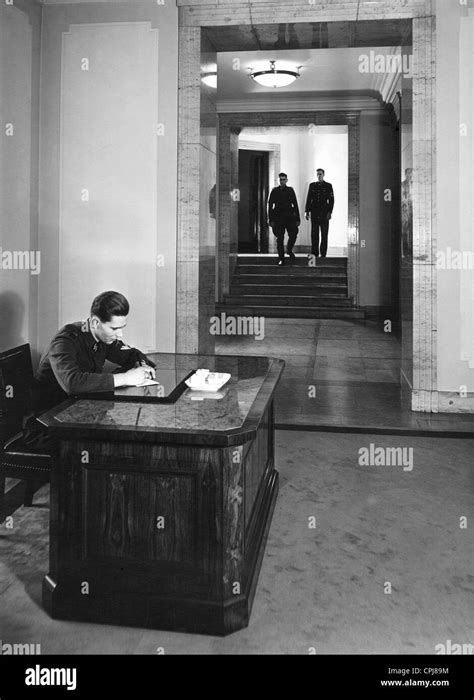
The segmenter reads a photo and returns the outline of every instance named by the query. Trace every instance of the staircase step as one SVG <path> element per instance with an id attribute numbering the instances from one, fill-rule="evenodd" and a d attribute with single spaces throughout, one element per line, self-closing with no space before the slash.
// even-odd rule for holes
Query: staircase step
<path id="1" fill-rule="evenodd" d="M 283 267 L 279 266 L 275 261 L 270 265 L 237 265 L 233 273 L 239 275 L 246 274 L 261 275 L 290 274 L 295 276 L 312 274 L 315 275 L 343 275 L 347 276 L 347 268 L 343 266 L 329 265 L 328 266 L 319 264 L 315 267 L 310 267 L 307 265 L 291 265 L 287 264 Z"/>
<path id="2" fill-rule="evenodd" d="M 241 284 L 234 278 L 230 288 L 230 294 L 235 296 L 246 295 L 273 295 L 304 296 L 338 296 L 347 298 L 348 293 L 347 284 L 329 284 L 313 283 L 304 285 L 282 284 L 278 285 L 266 284 Z"/>
<path id="3" fill-rule="evenodd" d="M 312 273 L 303 273 L 297 274 L 281 272 L 274 274 L 257 275 L 249 274 L 234 274 L 233 279 L 234 283 L 245 285 L 254 284 L 293 285 L 312 285 L 317 284 L 321 285 L 330 284 L 347 285 L 347 275 L 342 273 L 336 274 L 321 273 L 317 270 Z"/>
<path id="4" fill-rule="evenodd" d="M 315 307 L 291 307 L 285 306 L 281 307 L 273 306 L 247 306 L 223 304 L 216 304 L 216 313 L 224 313 L 235 316 L 254 316 L 272 318 L 295 318 L 318 319 L 337 319 L 354 320 L 358 319 L 362 320 L 366 317 L 364 311 L 350 308 Z"/>
<path id="5" fill-rule="evenodd" d="M 264 256 L 257 255 L 253 256 L 245 256 L 239 255 L 237 259 L 238 266 L 256 265 L 259 266 L 269 266 L 274 265 L 278 259 L 277 253 L 276 255 Z M 340 257 L 317 258 L 316 266 L 338 266 L 347 268 L 347 258 Z M 291 264 L 295 267 L 308 267 L 308 258 L 306 255 L 296 256 L 296 260 L 293 260 Z M 290 259 L 285 255 L 285 260 L 289 265 Z"/>
<path id="6" fill-rule="evenodd" d="M 336 306 L 352 308 L 352 304 L 351 300 L 343 297 L 331 296 L 297 296 L 293 297 L 272 295 L 274 296 L 258 295 L 229 295 L 224 296 L 224 304 L 248 306 L 279 306 L 298 307 L 319 306 L 323 307 L 330 306 Z"/>
<path id="7" fill-rule="evenodd" d="M 217 305 L 216 311 L 236 316 L 251 315 L 273 318 L 304 318 L 365 319 L 365 312 L 352 307 L 352 300 L 348 298 L 347 273 L 347 258 L 318 258 L 315 267 L 309 265 L 309 261 L 306 255 L 300 255 L 291 262 L 287 257 L 285 267 L 278 267 L 278 256 L 239 255 L 230 287 L 230 293 L 225 295 L 224 302 Z"/>

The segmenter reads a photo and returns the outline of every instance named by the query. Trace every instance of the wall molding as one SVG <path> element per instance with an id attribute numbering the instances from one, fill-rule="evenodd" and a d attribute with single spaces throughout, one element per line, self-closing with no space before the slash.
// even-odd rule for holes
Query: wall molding
<path id="1" fill-rule="evenodd" d="M 274 143 L 245 140 L 239 139 L 239 149 L 251 150 L 272 151 L 280 151 L 280 144 Z"/>
<path id="2" fill-rule="evenodd" d="M 326 97 L 319 97 L 315 95 L 304 97 L 274 99 L 270 98 L 254 98 L 250 95 L 248 99 L 230 100 L 221 100 L 216 103 L 218 113 L 245 112 L 292 112 L 318 110 L 323 111 L 349 110 L 383 112 L 386 106 L 375 96 L 339 96 L 330 98 Z"/>

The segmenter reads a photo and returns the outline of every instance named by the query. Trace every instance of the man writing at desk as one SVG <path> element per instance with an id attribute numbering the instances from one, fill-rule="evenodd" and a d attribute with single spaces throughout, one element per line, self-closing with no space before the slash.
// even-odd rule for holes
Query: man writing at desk
<path id="1" fill-rule="evenodd" d="M 36 374 L 33 390 L 33 411 L 36 416 L 62 402 L 70 395 L 107 392 L 113 392 L 116 387 L 135 386 L 155 377 L 155 365 L 138 350 L 122 343 L 122 331 L 126 325 L 129 312 L 129 303 L 122 294 L 112 291 L 102 293 L 93 300 L 89 319 L 65 325 L 55 336 L 48 349 L 41 358 Z M 35 444 L 40 427 L 34 417 L 30 417 L 25 427 L 25 440 L 30 444 Z M 102 371 L 106 360 L 120 366 L 122 370 L 116 373 Z"/>

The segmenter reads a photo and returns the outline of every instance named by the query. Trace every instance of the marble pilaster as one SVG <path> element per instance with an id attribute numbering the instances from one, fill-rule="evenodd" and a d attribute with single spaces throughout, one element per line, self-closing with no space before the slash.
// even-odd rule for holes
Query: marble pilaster
<path id="1" fill-rule="evenodd" d="M 216 183 L 215 162 L 216 155 L 215 102 L 211 90 L 203 85 L 201 78 L 204 47 L 206 64 L 212 59 L 207 45 L 203 47 L 202 34 L 200 27 L 179 26 L 179 103 L 178 190 L 177 291 L 177 311 L 176 346 L 178 352 L 213 351 L 213 339 L 209 332 L 209 318 L 214 314 L 215 294 L 215 250 L 216 246 L 215 211 L 211 211 L 212 190 Z"/>
<path id="2" fill-rule="evenodd" d="M 404 76 L 401 87 L 400 114 L 400 124 L 401 188 L 401 233 L 400 288 L 401 359 L 401 380 L 402 390 L 406 396 L 407 406 L 412 404 L 413 371 L 413 185 L 409 174 L 413 172 L 413 99 L 412 80 Z M 412 47 L 405 44 L 402 48 L 402 55 L 412 55 Z"/>
<path id="3" fill-rule="evenodd" d="M 217 233 L 217 136 L 216 89 L 206 85 L 201 79 L 200 84 L 200 139 L 199 208 L 199 331 L 198 346 L 200 352 L 213 353 L 215 348 L 215 336 L 210 334 L 210 320 L 215 314 L 216 291 Z M 200 68 L 202 75 L 217 71 L 217 53 L 207 38 L 202 32 L 200 54 Z"/>
<path id="4" fill-rule="evenodd" d="M 177 352 L 198 352 L 199 318 L 199 297 L 198 293 L 199 277 L 199 202 L 197 184 L 199 177 L 199 102 L 200 43 L 201 29 L 194 27 L 179 26 L 179 74 L 178 97 L 178 225 L 177 248 L 177 315 L 176 344 Z"/>
<path id="5" fill-rule="evenodd" d="M 238 158 L 239 140 L 238 131 L 223 127 L 219 119 L 218 137 L 219 141 L 219 213 L 218 234 L 219 238 L 218 251 L 219 264 L 218 293 L 220 300 L 229 290 L 230 280 L 235 266 L 238 246 Z"/>
<path id="6" fill-rule="evenodd" d="M 413 231 L 413 411 L 438 412 L 437 393 L 437 319 L 436 315 L 437 293 L 437 283 L 435 266 L 436 254 L 436 221 L 435 202 L 436 180 L 435 159 L 436 153 L 435 128 L 435 20 L 432 16 L 413 20 Z"/>
<path id="7" fill-rule="evenodd" d="M 359 204 L 360 194 L 360 120 L 359 115 L 355 116 L 348 116 L 348 148 L 349 152 L 348 193 L 349 198 L 348 211 L 348 293 L 355 306 L 359 305 L 359 286 L 360 212 Z"/>
<path id="8" fill-rule="evenodd" d="M 460 251 L 474 251 L 474 142 L 473 127 L 474 105 L 474 8 L 470 8 L 468 15 L 460 19 L 460 53 L 459 60 L 460 102 L 460 124 L 465 125 L 460 131 L 459 141 L 460 161 L 459 190 L 460 194 Z M 464 321 L 461 326 L 461 360 L 467 363 L 470 370 L 474 370 L 474 274 L 472 269 L 464 269 L 461 273 L 461 284 L 460 298 L 461 316 Z"/>

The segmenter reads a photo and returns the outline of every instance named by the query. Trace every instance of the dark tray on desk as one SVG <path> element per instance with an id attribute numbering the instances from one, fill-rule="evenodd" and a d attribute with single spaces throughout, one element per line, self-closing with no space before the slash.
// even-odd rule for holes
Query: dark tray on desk
<path id="1" fill-rule="evenodd" d="M 104 400 L 117 402 L 156 403 L 175 403 L 188 387 L 184 382 L 196 371 L 193 369 L 174 386 L 173 374 L 176 370 L 165 370 L 161 369 L 157 372 L 164 381 L 157 385 L 153 385 L 141 387 L 123 387 L 115 389 L 113 392 L 103 392 L 77 395 L 73 398 L 80 399 L 85 399 Z M 164 395 L 159 395 L 164 391 Z"/>

